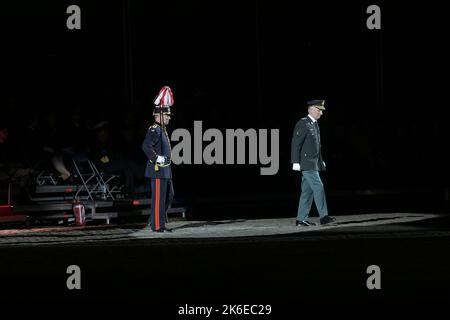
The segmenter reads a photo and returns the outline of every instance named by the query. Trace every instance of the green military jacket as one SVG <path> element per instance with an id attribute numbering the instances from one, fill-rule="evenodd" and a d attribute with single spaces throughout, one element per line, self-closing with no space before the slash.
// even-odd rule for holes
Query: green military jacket
<path id="1" fill-rule="evenodd" d="M 325 170 L 325 164 L 322 157 L 321 150 L 320 131 L 317 121 L 315 125 L 310 117 L 306 116 L 298 121 L 295 127 L 291 143 L 291 163 L 299 163 L 302 171 L 311 170 L 315 170 L 320 171 Z"/>

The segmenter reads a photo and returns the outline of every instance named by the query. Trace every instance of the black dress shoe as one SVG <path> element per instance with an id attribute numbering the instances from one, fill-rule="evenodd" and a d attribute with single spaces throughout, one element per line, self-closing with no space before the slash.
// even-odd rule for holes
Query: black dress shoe
<path id="1" fill-rule="evenodd" d="M 160 228 L 159 230 L 155 230 L 155 232 L 159 232 L 163 233 L 164 231 L 164 233 L 168 232 L 171 233 L 172 231 L 172 229 L 166 228 Z"/>
<path id="2" fill-rule="evenodd" d="M 316 224 L 305 220 L 304 221 L 300 221 L 296 220 L 296 226 L 313 226 Z"/>
<path id="3" fill-rule="evenodd" d="M 336 221 L 336 218 L 332 217 L 331 217 L 327 215 L 327 216 L 324 217 L 320 219 L 320 224 L 322 225 L 334 222 Z"/>

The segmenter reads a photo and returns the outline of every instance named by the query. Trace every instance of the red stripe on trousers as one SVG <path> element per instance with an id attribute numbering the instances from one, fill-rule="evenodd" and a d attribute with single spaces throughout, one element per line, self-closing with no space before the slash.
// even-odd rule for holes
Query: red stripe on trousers
<path id="1" fill-rule="evenodd" d="M 156 179 L 155 183 L 156 187 L 155 210 L 154 212 L 155 216 L 155 230 L 159 230 L 160 228 L 159 214 L 160 200 L 160 179 Z"/>

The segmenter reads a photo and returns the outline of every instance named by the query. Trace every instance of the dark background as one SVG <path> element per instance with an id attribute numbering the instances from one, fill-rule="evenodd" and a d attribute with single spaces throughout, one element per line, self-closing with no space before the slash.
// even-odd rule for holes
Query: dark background
<path id="1" fill-rule="evenodd" d="M 113 125 L 117 146 L 122 147 L 121 130 L 124 123 L 135 125 L 137 150 L 152 119 L 152 100 L 163 85 L 170 85 L 175 95 L 174 115 L 169 128 L 192 128 L 194 120 L 203 120 L 203 128 L 280 128 L 280 167 L 277 176 L 259 176 L 260 165 L 183 165 L 173 167 L 176 196 L 187 201 L 189 218 L 295 217 L 300 190 L 299 175 L 290 169 L 290 140 L 295 123 L 306 114 L 305 104 L 308 99 L 325 98 L 327 110 L 320 121 L 324 156 L 329 171 L 322 173 L 331 215 L 373 212 L 449 212 L 447 100 L 448 75 L 448 18 L 442 2 L 379 1 L 375 2 L 213 1 L 4 1 L 0 11 L 2 52 L 1 67 L 2 85 L 0 121 L 7 122 L 11 140 L 15 137 L 33 147 L 33 137 L 27 135 L 26 127 L 33 118 L 56 113 L 61 124 L 72 108 L 81 107 L 85 121 L 91 126 L 105 119 Z M 351 313 L 352 307 L 370 300 L 370 313 L 380 309 L 380 300 L 397 300 L 389 307 L 400 306 L 402 314 L 408 310 L 399 300 L 418 300 L 413 311 L 432 300 L 434 311 L 442 298 L 448 300 L 449 266 L 448 216 L 422 222 L 365 228 L 346 228 L 281 236 L 216 239 L 173 239 L 70 243 L 54 246 L 1 247 L 0 297 L 19 301 L 62 300 L 66 310 L 87 312 L 70 302 L 93 297 L 104 313 L 112 304 L 115 312 L 129 300 L 134 302 L 127 315 L 135 309 L 172 316 L 184 303 L 271 303 L 283 301 L 284 305 L 274 307 L 274 313 L 303 313 L 315 302 L 324 311 Z M 66 267 L 75 263 L 82 268 L 82 291 L 66 290 Z M 382 291 L 366 290 L 367 265 L 378 264 L 382 270 Z M 82 7 L 82 30 L 66 29 L 66 8 L 73 3 Z M 366 29 L 366 8 L 373 3 L 382 7 L 382 30 Z"/>
<path id="2" fill-rule="evenodd" d="M 95 1 L 7 1 L 3 6 L 3 70 L 2 118 L 8 120 L 11 132 L 18 136 L 23 135 L 22 128 L 31 117 L 56 111 L 61 118 L 76 105 L 80 107 L 87 122 L 107 120 L 117 126 L 131 118 L 135 121 L 139 148 L 147 128 L 152 122 L 152 101 L 162 85 L 170 85 L 175 96 L 174 115 L 169 128 L 186 128 L 193 133 L 193 120 L 203 120 L 203 128 L 276 128 L 280 129 L 280 167 L 277 176 L 259 176 L 260 165 L 180 165 L 173 169 L 176 195 L 188 203 L 191 217 L 295 216 L 300 188 L 298 174 L 290 169 L 290 139 L 296 121 L 306 114 L 305 102 L 311 99 L 325 99 L 327 109 L 320 121 L 323 151 L 328 171 L 322 175 L 328 194 L 330 212 L 335 215 L 353 212 L 407 211 L 448 212 L 448 176 L 446 100 L 448 57 L 445 11 L 440 4 L 411 4 L 407 2 L 359 2 L 337 3 L 318 1 L 304 3 L 251 1 L 247 2 L 177 1 L 144 2 L 132 1 L 105 2 Z M 366 9 L 371 3 L 381 6 L 382 30 L 366 29 Z M 68 30 L 66 8 L 73 3 L 81 7 L 81 30 Z M 374 190 L 371 196 L 363 195 L 360 190 Z"/>

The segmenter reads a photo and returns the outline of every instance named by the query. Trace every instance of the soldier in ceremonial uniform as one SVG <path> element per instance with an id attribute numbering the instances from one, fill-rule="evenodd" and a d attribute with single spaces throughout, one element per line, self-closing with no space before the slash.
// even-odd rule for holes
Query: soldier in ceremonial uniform
<path id="1" fill-rule="evenodd" d="M 322 158 L 321 149 L 320 133 L 318 121 L 325 109 L 324 104 L 325 100 L 312 100 L 307 102 L 308 110 L 308 115 L 297 122 L 293 134 L 291 145 L 291 160 L 294 171 L 301 171 L 302 175 L 301 186 L 301 193 L 296 222 L 296 226 L 310 226 L 315 224 L 307 220 L 309 215 L 313 199 L 315 203 L 320 217 L 320 224 L 327 224 L 335 221 L 335 218 L 329 216 L 328 211 L 323 183 L 320 178 L 319 171 L 325 170 L 325 163 Z"/>
<path id="2" fill-rule="evenodd" d="M 145 171 L 145 177 L 151 179 L 152 201 L 151 212 L 149 222 L 152 231 L 159 232 L 172 232 L 166 226 L 166 215 L 173 199 L 174 193 L 172 181 L 171 162 L 171 148 L 169 136 L 165 128 L 169 123 L 171 114 L 170 107 L 173 103 L 173 97 L 169 87 L 163 87 L 155 102 L 156 105 L 153 114 L 156 122 L 148 129 L 142 148 L 148 159 Z"/>

